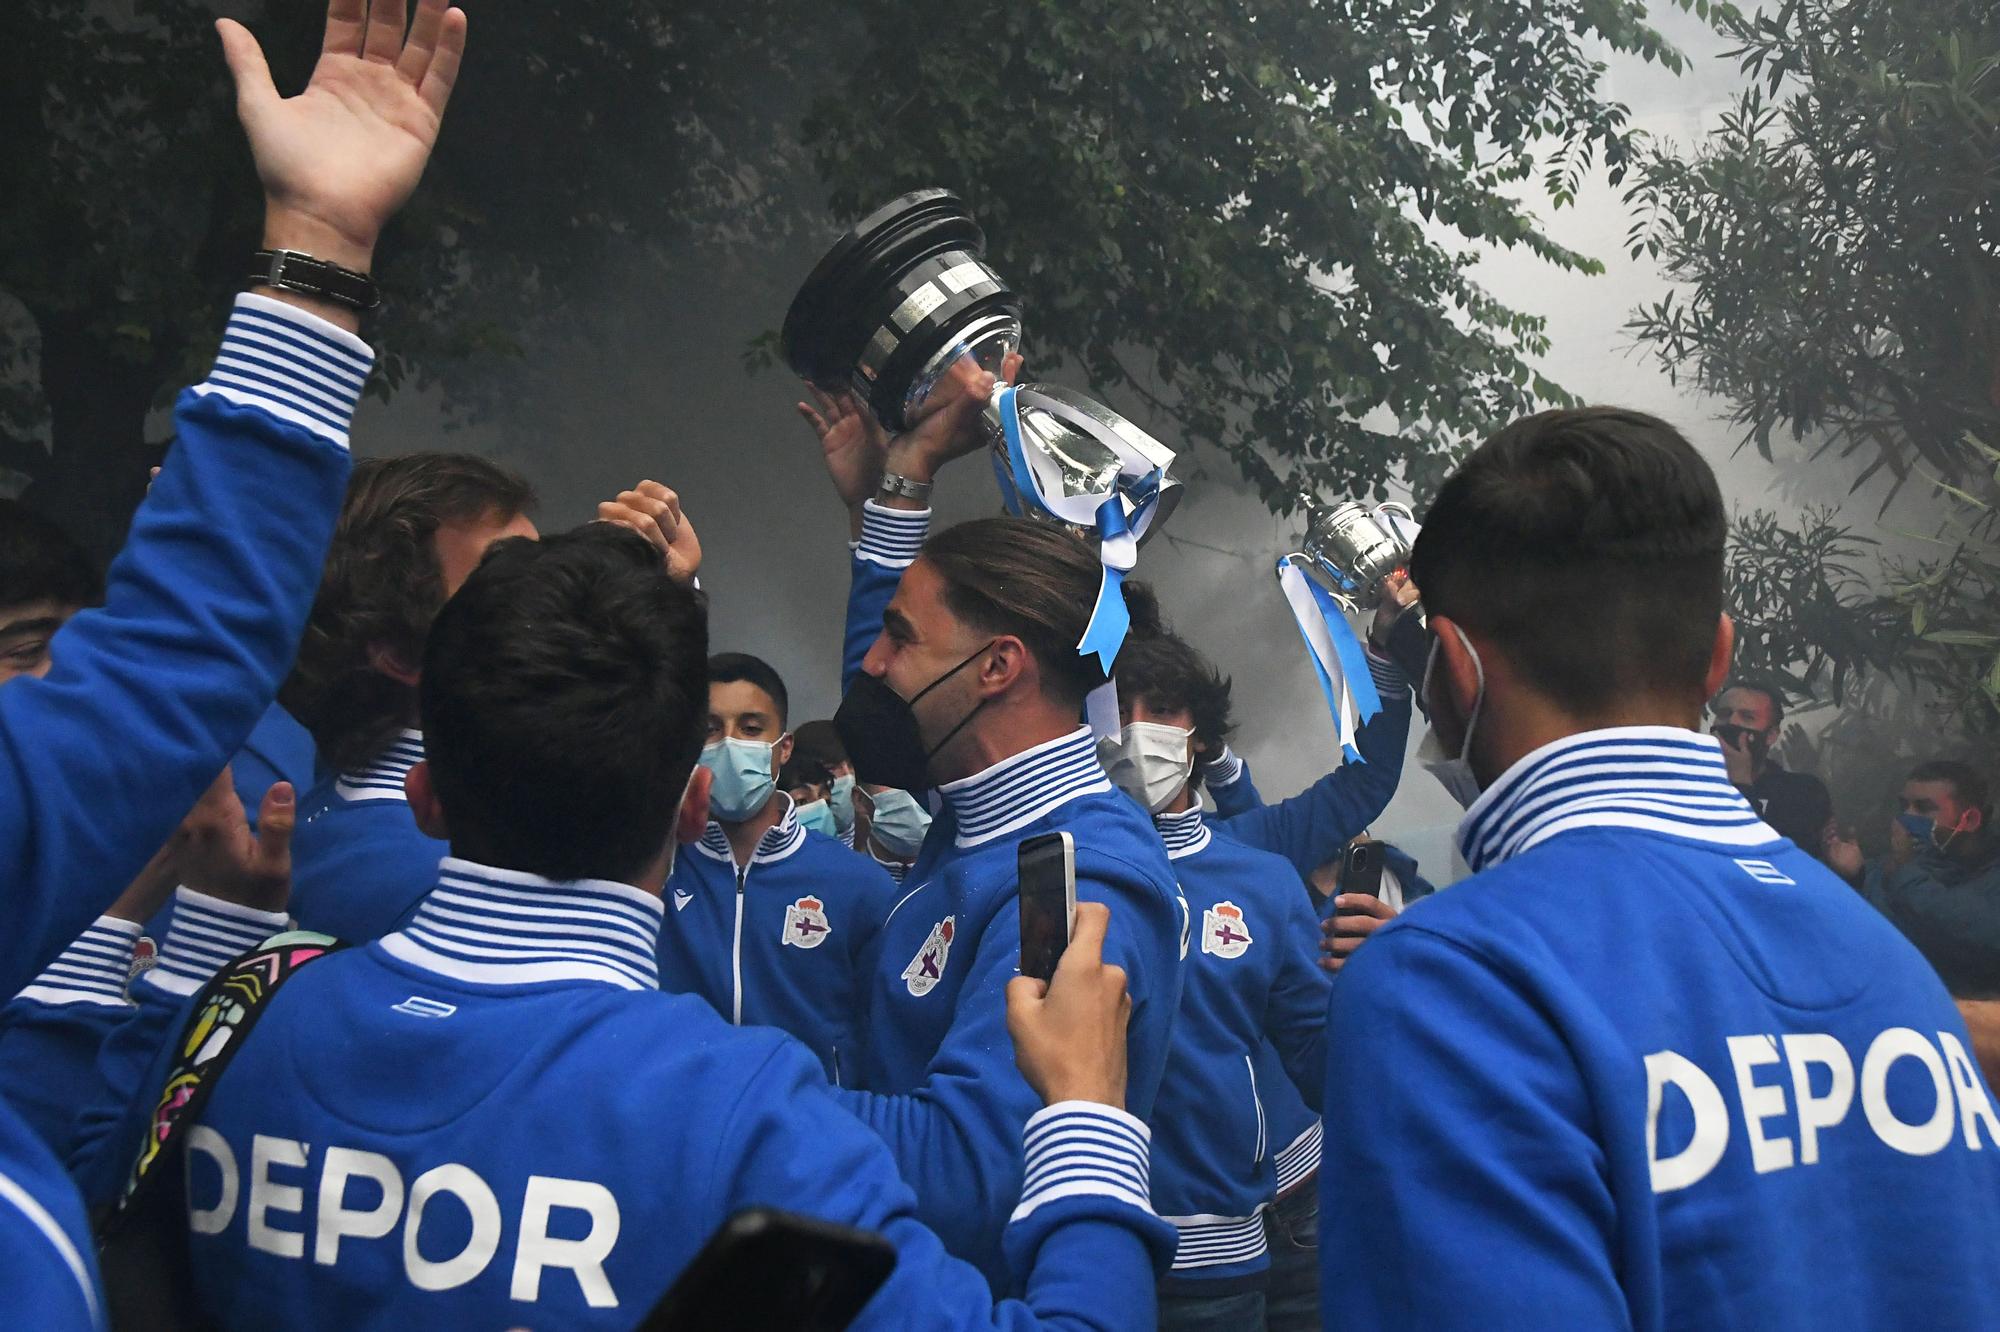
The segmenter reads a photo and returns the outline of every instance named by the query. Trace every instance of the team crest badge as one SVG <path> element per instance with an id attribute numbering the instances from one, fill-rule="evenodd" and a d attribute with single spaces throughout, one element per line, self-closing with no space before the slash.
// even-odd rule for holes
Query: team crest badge
<path id="1" fill-rule="evenodd" d="M 812 896 L 804 896 L 786 908 L 781 944 L 807 949 L 815 948 L 824 942 L 830 933 L 830 927 L 822 900 Z"/>
<path id="2" fill-rule="evenodd" d="M 920 950 L 901 974 L 909 993 L 913 996 L 920 997 L 930 992 L 940 980 L 947 961 L 955 930 L 955 917 L 948 916 L 933 928 Z"/>
<path id="3" fill-rule="evenodd" d="M 1252 942 L 1242 910 L 1230 902 L 1224 901 L 1205 911 L 1202 944 L 1202 952 L 1230 959 L 1241 957 Z"/>
<path id="4" fill-rule="evenodd" d="M 158 964 L 158 946 L 150 936 L 141 936 L 136 942 L 127 979 L 128 985 Z"/>

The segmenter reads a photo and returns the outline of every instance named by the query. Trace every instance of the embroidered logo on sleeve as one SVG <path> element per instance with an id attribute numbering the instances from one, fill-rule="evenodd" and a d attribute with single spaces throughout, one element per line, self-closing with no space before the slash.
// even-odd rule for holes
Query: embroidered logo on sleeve
<path id="1" fill-rule="evenodd" d="M 1796 881 L 1768 861 L 1755 859 L 1738 859 L 1734 862 L 1747 874 L 1758 882 L 1771 885 L 1795 885 Z"/>
<path id="2" fill-rule="evenodd" d="M 674 906 L 677 912 L 682 911 L 693 899 L 693 895 L 685 890 L 675 889 L 673 895 Z"/>
<path id="3" fill-rule="evenodd" d="M 807 949 L 818 947 L 830 935 L 830 927 L 822 900 L 812 896 L 803 896 L 786 908 L 781 944 Z"/>
<path id="4" fill-rule="evenodd" d="M 948 916 L 934 927 L 917 954 L 901 974 L 911 996 L 921 997 L 931 991 L 937 984 L 947 963 L 955 928 L 955 916 Z"/>
<path id="5" fill-rule="evenodd" d="M 1252 942 L 1242 910 L 1232 903 L 1224 901 L 1205 911 L 1202 944 L 1202 952 L 1228 959 L 1241 958 Z"/>

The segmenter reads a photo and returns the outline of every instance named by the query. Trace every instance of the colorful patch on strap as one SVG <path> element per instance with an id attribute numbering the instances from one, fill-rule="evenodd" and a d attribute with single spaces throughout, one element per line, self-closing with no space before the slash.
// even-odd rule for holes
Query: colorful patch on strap
<path id="1" fill-rule="evenodd" d="M 143 1143 L 120 1202 L 121 1209 L 128 1205 L 139 1185 L 172 1140 L 175 1129 L 196 1105 L 277 989 L 302 965 L 346 946 L 332 937 L 299 930 L 278 935 L 226 966 L 205 988 L 176 1046 L 173 1063 L 149 1120 Z"/>

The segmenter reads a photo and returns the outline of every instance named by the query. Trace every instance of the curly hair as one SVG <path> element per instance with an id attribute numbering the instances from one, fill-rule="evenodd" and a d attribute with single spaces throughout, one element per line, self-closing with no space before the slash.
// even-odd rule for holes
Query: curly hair
<path id="1" fill-rule="evenodd" d="M 416 712 L 416 690 L 376 669 L 371 658 L 381 652 L 414 666 L 422 661 L 431 625 L 445 601 L 445 584 L 435 537 L 441 526 L 484 519 L 510 520 L 533 506 L 535 495 L 526 479 L 479 457 L 463 454 L 428 453 L 356 463 L 297 659 L 279 701 L 312 733 L 322 762 L 337 771 L 360 767 L 375 758 Z"/>
<path id="2" fill-rule="evenodd" d="M 1149 709 L 1160 711 L 1188 710 L 1192 715 L 1192 731 L 1205 756 L 1218 756 L 1235 729 L 1231 703 L 1232 685 L 1186 641 L 1165 629 L 1129 639 L 1117 660 L 1113 671 L 1122 701 L 1142 700 Z"/>

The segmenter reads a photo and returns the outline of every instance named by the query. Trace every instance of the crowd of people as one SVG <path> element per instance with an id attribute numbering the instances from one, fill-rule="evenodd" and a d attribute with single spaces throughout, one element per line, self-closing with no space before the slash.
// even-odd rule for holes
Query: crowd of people
<path id="1" fill-rule="evenodd" d="M 1088 537 L 1056 523 L 997 516 L 934 529 L 928 498 L 953 461 L 985 447 L 977 416 L 1001 375 L 962 373 L 909 432 L 890 436 L 844 394 L 800 403 L 850 520 L 852 573 L 835 718 L 800 720 L 766 643 L 710 643 L 697 525 L 671 487 L 645 479 L 575 525 L 543 516 L 525 477 L 448 452 L 350 462 L 348 427 L 375 353 L 359 336 L 375 240 L 423 173 L 465 48 L 465 16 L 440 0 L 330 0 L 324 51 L 304 93 L 281 98 L 247 29 L 218 24 L 268 205 L 264 250 L 295 252 L 237 297 L 211 371 L 175 403 L 175 443 L 107 577 L 32 511 L 0 504 L 0 886 L 8 910 L 0 1030 L 0 1288 L 17 1327 L 637 1328 L 729 1217 L 765 1206 L 882 1236 L 896 1259 L 857 1326 L 1100 1328 L 2000 1327 L 2000 1125 L 1980 1063 L 2000 1029 L 2000 854 L 1980 773 L 1942 760 L 1910 772 L 1885 858 L 1868 862 L 1815 779 L 1777 764 L 1783 691 L 1731 677 L 1733 629 L 1722 603 L 1726 510 L 1710 468 L 1668 423 L 1614 407 L 1545 412 L 1500 429 L 1445 481 L 1363 635 L 1379 710 L 1306 791 L 1268 801 L 1229 742 L 1242 697 L 1174 623 L 1171 591 L 1126 582 L 1131 632 L 1110 666 L 1080 649 L 1103 571 Z M 1369 835 L 1400 783 L 1417 708 L 1426 768 L 1463 803 L 1460 881 Z M 1051 832 L 1074 846 L 1074 929 L 1050 979 L 1020 975 L 1019 846 Z M 1415 681 L 1378 648 L 1407 616 L 1425 616 L 1431 657 Z M 1085 724 L 1085 699 L 1114 687 L 1117 729 Z"/>

